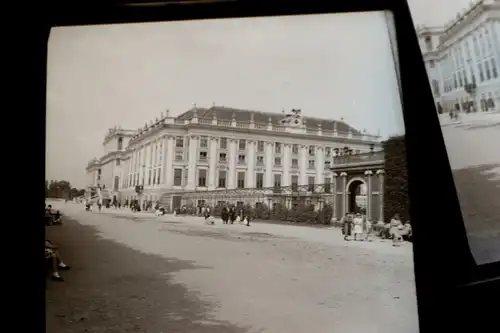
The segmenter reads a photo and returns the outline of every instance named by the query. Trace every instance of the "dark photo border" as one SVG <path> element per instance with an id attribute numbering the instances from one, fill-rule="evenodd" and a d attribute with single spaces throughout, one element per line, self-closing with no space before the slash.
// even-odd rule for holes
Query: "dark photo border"
<path id="1" fill-rule="evenodd" d="M 306 1 L 302 2 L 280 1 L 234 1 L 216 2 L 203 1 L 180 4 L 173 3 L 154 5 L 155 1 L 147 1 L 147 5 L 136 5 L 146 1 L 126 2 L 55 2 L 43 8 L 32 7 L 24 9 L 41 17 L 29 20 L 30 33 L 25 33 L 15 45 L 22 70 L 11 66 L 20 88 L 15 101 L 29 102 L 26 107 L 31 117 L 29 122 L 24 114 L 14 112 L 14 116 L 19 116 L 28 140 L 36 144 L 30 155 L 18 151 L 13 155 L 29 168 L 29 176 L 20 180 L 7 179 L 7 183 L 16 181 L 16 184 L 6 185 L 25 196 L 25 189 L 45 181 L 45 134 L 46 72 L 47 44 L 51 27 L 60 26 L 106 24 L 223 18 L 295 15 L 387 10 L 393 13 L 397 45 L 405 127 L 411 221 L 414 231 L 414 255 L 415 277 L 419 310 L 420 332 L 435 332 L 441 327 L 451 329 L 450 317 L 458 315 L 452 303 L 464 294 L 459 292 L 466 286 L 484 285 L 481 281 L 491 281 L 499 276 L 499 263 L 476 266 L 469 248 L 456 191 L 434 102 L 410 12 L 406 1 L 396 0 Z M 45 324 L 44 313 L 44 289 L 42 239 L 45 231 L 40 213 L 44 196 L 40 185 L 40 200 L 30 212 L 20 206 L 23 221 L 32 221 L 30 227 L 16 225 L 28 245 L 28 257 L 37 263 L 26 269 L 31 282 L 18 288 L 23 289 L 15 297 L 28 303 L 16 301 L 25 319 L 16 319 L 16 330 L 22 330 L 19 325 L 32 325 L 25 331 L 32 332 L 42 331 Z M 26 321 L 29 304 L 33 307 L 33 314 L 29 313 Z M 446 237 L 442 231 L 438 228 L 446 228 Z M 440 191 L 432 190 L 438 186 Z"/>

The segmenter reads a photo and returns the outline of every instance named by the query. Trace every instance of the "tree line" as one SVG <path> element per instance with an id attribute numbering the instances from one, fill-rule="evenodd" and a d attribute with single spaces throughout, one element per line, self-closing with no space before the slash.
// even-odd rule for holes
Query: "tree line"
<path id="1" fill-rule="evenodd" d="M 45 198 L 53 198 L 66 199 L 70 200 L 77 197 L 84 195 L 85 191 L 84 189 L 78 189 L 71 186 L 70 182 L 63 180 L 45 180 Z"/>

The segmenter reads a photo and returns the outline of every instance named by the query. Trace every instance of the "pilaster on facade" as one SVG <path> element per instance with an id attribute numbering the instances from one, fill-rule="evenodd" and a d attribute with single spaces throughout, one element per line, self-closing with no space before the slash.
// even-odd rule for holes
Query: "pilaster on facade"
<path id="1" fill-rule="evenodd" d="M 235 189 L 237 184 L 236 183 L 236 166 L 237 160 L 236 162 L 237 156 L 237 141 L 235 138 L 231 138 L 227 141 L 229 141 L 228 164 L 227 174 L 228 180 L 228 184 L 227 188 L 230 189 Z"/>
<path id="2" fill-rule="evenodd" d="M 256 187 L 255 182 L 255 166 L 256 146 L 257 142 L 254 140 L 247 140 L 247 144 L 246 142 L 247 148 L 247 152 L 246 156 L 248 157 L 246 162 L 247 164 L 247 169 L 246 176 L 245 187 L 252 188 Z"/>
<path id="3" fill-rule="evenodd" d="M 291 184 L 290 165 L 291 167 L 291 144 L 285 143 L 283 146 L 283 171 L 282 182 L 282 186 L 290 186 Z"/>
<path id="4" fill-rule="evenodd" d="M 341 215 L 342 217 L 346 215 L 347 211 L 347 173 L 343 172 L 340 175 L 342 186 L 342 206 Z"/>
<path id="5" fill-rule="evenodd" d="M 188 177 L 186 187 L 187 190 L 194 190 L 196 187 L 197 164 L 198 158 L 198 154 L 199 136 L 195 135 L 191 135 L 189 139 L 188 158 L 188 167 L 187 171 L 188 173 Z"/>
<path id="6" fill-rule="evenodd" d="M 308 180 L 307 181 L 308 155 L 308 146 L 306 145 L 300 145 L 299 148 L 299 185 L 303 185 L 307 184 Z"/>
<path id="7" fill-rule="evenodd" d="M 378 171 L 377 169 L 376 175 L 378 176 L 379 182 L 379 187 L 380 191 L 379 195 L 380 199 L 379 200 L 380 204 L 379 211 L 379 222 L 384 222 L 384 200 L 385 172 L 383 169 L 379 169 Z"/>
<path id="8" fill-rule="evenodd" d="M 320 146 L 316 146 L 315 149 L 315 154 L 316 160 L 315 158 L 316 166 L 316 174 L 315 183 L 318 184 L 323 184 L 324 182 L 324 169 L 325 165 L 324 148 Z"/>
<path id="9" fill-rule="evenodd" d="M 372 213 L 371 209 L 372 199 L 372 177 L 373 173 L 370 169 L 365 172 L 366 181 L 367 185 L 367 204 L 366 217 L 368 220 L 372 220 Z"/>
<path id="10" fill-rule="evenodd" d="M 274 147 L 274 142 L 269 141 L 265 141 L 265 150 L 266 154 L 265 159 L 265 170 L 264 183 L 264 187 L 268 187 L 269 188 L 273 186 L 273 175 L 274 153 L 273 154 Z"/>
<path id="11" fill-rule="evenodd" d="M 213 136 L 214 137 L 210 137 L 209 150 L 209 159 L 208 182 L 208 189 L 211 190 L 215 190 L 216 186 L 217 186 L 216 181 L 217 173 L 216 175 L 217 161 L 218 158 L 217 153 L 218 141 L 219 141 L 217 137 Z"/>
<path id="12" fill-rule="evenodd" d="M 164 173 L 165 185 L 167 189 L 173 189 L 174 170 L 175 148 L 175 137 L 169 135 L 164 137 L 164 143 L 165 141 L 164 147 L 166 147 L 163 154 Z"/>

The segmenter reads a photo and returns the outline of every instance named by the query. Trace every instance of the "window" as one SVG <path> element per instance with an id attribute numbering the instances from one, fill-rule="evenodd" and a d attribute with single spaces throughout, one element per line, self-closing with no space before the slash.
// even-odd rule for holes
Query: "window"
<path id="1" fill-rule="evenodd" d="M 156 177 L 157 169 L 154 169 L 153 171 L 152 184 L 155 185 L 156 183 Z"/>
<path id="2" fill-rule="evenodd" d="M 149 170 L 148 173 L 148 185 L 151 185 L 152 181 L 152 170 Z"/>
<path id="3" fill-rule="evenodd" d="M 123 137 L 119 137 L 117 143 L 117 148 L 118 150 L 122 150 L 123 146 Z"/>
<path id="4" fill-rule="evenodd" d="M 176 168 L 175 170 L 174 168 L 174 186 L 181 186 L 182 184 L 182 169 L 180 169 Z"/>
<path id="5" fill-rule="evenodd" d="M 458 72 L 459 87 L 463 87 L 462 73 L 460 72 Z"/>
<path id="6" fill-rule="evenodd" d="M 224 170 L 219 170 L 218 183 L 218 187 L 221 188 L 225 188 L 226 186 L 226 178 L 227 172 Z"/>
<path id="7" fill-rule="evenodd" d="M 238 164 L 245 164 L 245 155 L 243 154 L 239 154 L 238 157 Z"/>
<path id="8" fill-rule="evenodd" d="M 206 136 L 202 136 L 200 139 L 200 147 L 203 148 L 207 148 L 208 146 L 208 138 Z"/>
<path id="9" fill-rule="evenodd" d="M 299 148 L 298 144 L 293 144 L 292 147 L 292 153 L 294 154 L 298 154 L 299 152 Z"/>
<path id="10" fill-rule="evenodd" d="M 274 174 L 274 193 L 278 193 L 281 192 L 281 174 Z"/>
<path id="11" fill-rule="evenodd" d="M 176 152 L 175 156 L 175 160 L 178 161 L 182 161 L 183 159 L 183 153 L 181 152 Z"/>
<path id="12" fill-rule="evenodd" d="M 435 68 L 435 64 L 434 60 L 430 60 L 429 65 L 430 68 Z"/>
<path id="13" fill-rule="evenodd" d="M 280 174 L 274 174 L 274 185 L 275 189 L 277 187 L 281 187 L 281 183 L 282 175 Z"/>
<path id="14" fill-rule="evenodd" d="M 281 144 L 278 142 L 276 142 L 275 145 L 275 153 L 277 154 L 281 154 Z"/>
<path id="15" fill-rule="evenodd" d="M 279 157 L 275 157 L 274 161 L 274 165 L 277 166 L 281 166 L 281 158 Z"/>
<path id="16" fill-rule="evenodd" d="M 219 162 L 227 162 L 227 154 L 225 153 L 220 153 L 219 156 Z"/>
<path id="17" fill-rule="evenodd" d="M 331 149 L 330 147 L 326 147 L 325 149 L 325 153 L 326 157 L 330 157 L 331 155 Z"/>
<path id="18" fill-rule="evenodd" d="M 156 184 L 160 184 L 161 178 L 161 169 L 157 169 L 157 180 Z"/>
<path id="19" fill-rule="evenodd" d="M 325 178 L 324 183 L 325 183 L 324 185 L 324 189 L 325 193 L 331 193 L 331 179 L 329 178 Z"/>
<path id="20" fill-rule="evenodd" d="M 292 168 L 298 168 L 298 159 L 294 158 L 292 160 Z"/>
<path id="21" fill-rule="evenodd" d="M 465 68 L 463 71 L 462 69 L 462 74 L 464 81 L 464 85 L 467 85 L 468 84 L 468 80 L 467 78 Z"/>
<path id="22" fill-rule="evenodd" d="M 227 138 L 223 137 L 221 138 L 220 139 L 220 149 L 227 149 Z"/>
<path id="23" fill-rule="evenodd" d="M 314 169 L 315 167 L 315 160 L 309 160 L 308 163 L 308 168 L 310 169 Z"/>
<path id="24" fill-rule="evenodd" d="M 264 165 L 264 156 L 260 155 L 258 156 L 257 157 L 257 165 Z"/>
<path id="25" fill-rule="evenodd" d="M 432 88 L 435 95 L 435 96 L 439 96 L 440 94 L 439 88 L 439 84 L 437 80 L 432 80 Z"/>
<path id="26" fill-rule="evenodd" d="M 498 76 L 497 65 L 496 67 L 495 59 L 493 58 L 489 61 L 491 61 L 491 65 L 492 75 L 493 78 L 497 78 Z"/>
<path id="27" fill-rule="evenodd" d="M 239 150 L 245 150 L 246 148 L 246 140 L 242 139 L 240 139 L 239 142 Z"/>
<path id="28" fill-rule="evenodd" d="M 119 178 L 120 177 L 116 176 L 114 178 L 114 191 L 117 191 L 119 187 Z"/>
<path id="29" fill-rule="evenodd" d="M 484 76 L 482 64 L 478 64 L 479 73 L 480 81 L 481 82 L 485 81 L 484 80 Z"/>
<path id="30" fill-rule="evenodd" d="M 120 159 L 116 159 L 116 166 L 120 166 L 121 160 Z"/>
<path id="31" fill-rule="evenodd" d="M 203 151 L 199 152 L 199 160 L 202 161 L 206 161 L 207 159 L 207 153 L 206 151 Z"/>
<path id="32" fill-rule="evenodd" d="M 199 169 L 198 172 L 198 186 L 201 187 L 206 187 L 207 170 L 205 169 Z"/>
<path id="33" fill-rule="evenodd" d="M 489 63 L 490 62 L 486 61 L 484 62 L 484 66 L 486 74 L 486 80 L 490 80 L 491 79 L 491 75 Z"/>
<path id="34" fill-rule="evenodd" d="M 183 137 L 177 137 L 176 140 L 176 147 L 179 148 L 183 148 L 184 146 L 184 141 Z"/>
<path id="35" fill-rule="evenodd" d="M 425 44 L 427 52 L 428 51 L 432 51 L 433 48 L 431 36 L 426 36 L 424 40 L 425 40 Z"/>
<path id="36" fill-rule="evenodd" d="M 309 176 L 308 179 L 308 192 L 314 192 L 315 184 L 315 177 L 313 176 Z"/>
<path id="37" fill-rule="evenodd" d="M 309 156 L 314 156 L 315 154 L 315 147 L 311 145 L 310 147 L 309 145 Z"/>
<path id="38" fill-rule="evenodd" d="M 297 192 L 298 190 L 298 178 L 300 178 L 296 175 L 292 175 L 291 180 L 292 190 L 293 192 Z"/>
<path id="39" fill-rule="evenodd" d="M 238 172 L 237 177 L 237 188 L 244 188 L 245 186 L 245 172 Z"/>
<path id="40" fill-rule="evenodd" d="M 262 173 L 257 173 L 256 176 L 256 188 L 263 188 L 263 184 L 264 184 L 263 180 L 264 178 L 264 174 Z"/>
<path id="41" fill-rule="evenodd" d="M 458 86 L 458 83 L 456 74 L 453 74 L 453 78 L 454 86 L 455 90 Z"/>
<path id="42" fill-rule="evenodd" d="M 257 151 L 260 152 L 264 152 L 264 141 L 258 141 L 257 147 Z"/>

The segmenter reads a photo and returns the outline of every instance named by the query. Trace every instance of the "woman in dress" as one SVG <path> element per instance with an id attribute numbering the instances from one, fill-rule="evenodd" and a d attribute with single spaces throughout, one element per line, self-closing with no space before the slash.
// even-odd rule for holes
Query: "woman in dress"
<path id="1" fill-rule="evenodd" d="M 341 219 L 343 219 L 342 224 L 342 232 L 344 236 L 344 240 L 349 240 L 348 237 L 351 236 L 352 226 L 352 222 L 350 214 L 346 213 L 346 215 Z"/>
<path id="2" fill-rule="evenodd" d="M 353 232 L 354 236 L 354 240 L 361 240 L 361 236 L 363 232 L 363 217 L 360 215 L 362 214 L 357 213 L 354 218 L 353 221 L 354 227 Z M 359 239 L 358 238 L 359 235 Z"/>
<path id="3" fill-rule="evenodd" d="M 401 221 L 398 214 L 395 214 L 393 218 L 391 219 L 389 232 L 393 241 L 393 246 L 399 246 L 401 241 L 401 235 L 400 228 L 402 225 Z"/>

